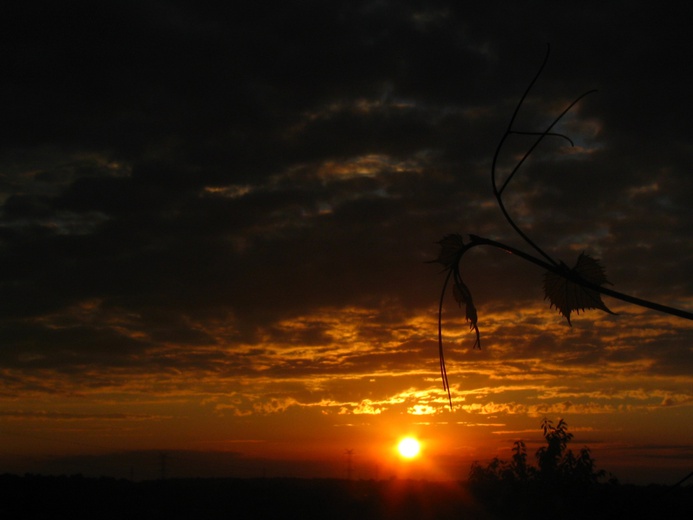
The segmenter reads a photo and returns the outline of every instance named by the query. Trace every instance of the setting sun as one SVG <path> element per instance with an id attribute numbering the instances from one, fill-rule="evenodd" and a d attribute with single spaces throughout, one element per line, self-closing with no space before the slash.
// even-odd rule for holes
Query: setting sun
<path id="1" fill-rule="evenodd" d="M 410 437 L 406 437 L 399 442 L 398 447 L 398 451 L 401 456 L 408 459 L 416 457 L 419 453 L 421 447 L 419 442 L 414 438 Z"/>

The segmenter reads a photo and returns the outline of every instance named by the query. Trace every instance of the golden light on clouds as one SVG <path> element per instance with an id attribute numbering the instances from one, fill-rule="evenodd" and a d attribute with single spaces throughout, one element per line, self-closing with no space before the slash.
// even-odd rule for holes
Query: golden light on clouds
<path id="1" fill-rule="evenodd" d="M 346 179 L 354 177 L 372 177 L 385 172 L 421 172 L 421 165 L 418 160 L 413 159 L 402 161 L 386 155 L 378 154 L 370 154 L 343 161 L 335 161 L 331 160 L 323 162 L 319 167 L 317 171 L 318 177 L 325 180 L 342 179 Z"/>

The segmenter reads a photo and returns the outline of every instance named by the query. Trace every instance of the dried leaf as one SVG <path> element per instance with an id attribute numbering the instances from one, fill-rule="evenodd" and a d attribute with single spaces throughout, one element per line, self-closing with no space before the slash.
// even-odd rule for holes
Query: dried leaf
<path id="1" fill-rule="evenodd" d="M 453 295 L 460 306 L 465 305 L 465 317 L 470 325 L 470 330 L 474 330 L 476 334 L 476 340 L 472 348 L 481 348 L 480 343 L 480 334 L 478 328 L 478 318 L 477 311 L 472 298 L 470 291 L 461 279 L 462 278 L 456 278 L 453 290 Z"/>
<path id="2" fill-rule="evenodd" d="M 447 268 L 449 268 L 457 263 L 460 257 L 460 253 L 465 247 L 465 246 L 462 236 L 458 234 L 449 234 L 439 241 L 441 248 L 438 258 L 434 261 L 442 264 Z"/>
<path id="3" fill-rule="evenodd" d="M 556 307 L 565 318 L 571 326 L 570 315 L 572 311 L 580 312 L 589 309 L 599 309 L 608 313 L 613 314 L 602 301 L 600 295 L 597 291 L 585 287 L 565 277 L 553 272 L 545 272 L 544 285 L 545 298 L 549 299 L 552 307 Z M 605 275 L 604 269 L 596 260 L 585 254 L 581 253 L 574 268 L 570 269 L 562 263 L 568 277 L 575 276 L 595 285 L 601 285 L 609 283 Z"/>

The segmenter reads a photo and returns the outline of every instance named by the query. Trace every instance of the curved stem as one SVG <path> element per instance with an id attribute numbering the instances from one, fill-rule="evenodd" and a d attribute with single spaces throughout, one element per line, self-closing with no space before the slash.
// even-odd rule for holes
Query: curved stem
<path id="1" fill-rule="evenodd" d="M 442 289 L 439 302 L 438 317 L 438 336 L 439 356 L 441 377 L 443 384 L 443 388 L 447 393 L 451 411 L 453 408 L 451 395 L 445 363 L 443 346 L 442 325 L 442 311 L 446 289 L 454 269 L 449 269 Z M 459 258 L 457 262 L 459 265 Z"/>
<path id="2" fill-rule="evenodd" d="M 524 155 L 504 182 L 497 195 L 500 196 L 505 189 L 512 178 L 526 160 L 546 136 L 557 136 L 566 137 L 561 134 L 552 133 L 551 130 L 577 103 L 589 94 L 596 92 L 596 88 L 583 93 L 570 103 L 551 123 L 544 132 L 539 132 L 534 135 L 538 135 L 537 139 Z M 511 133 L 520 133 L 512 131 Z"/>
<path id="3" fill-rule="evenodd" d="M 561 276 L 586 288 L 617 299 L 639 306 L 686 319 L 693 320 L 693 313 L 647 300 L 631 296 L 590 282 L 562 268 L 558 265 L 548 263 L 542 260 L 506 244 L 474 235 L 470 235 L 471 241 L 467 246 L 468 249 L 472 247 L 483 245 L 495 247 L 517 256 L 523 259 Z"/>
<path id="4" fill-rule="evenodd" d="M 506 140 L 513 133 L 512 128 L 519 111 L 525 100 L 547 64 L 550 53 L 550 46 L 547 45 L 547 50 L 544 59 L 537 72 L 531 81 L 517 104 L 504 133 L 498 144 L 493 157 L 491 169 L 491 176 L 493 193 L 505 218 L 519 235 L 534 249 L 550 262 L 555 264 L 555 261 L 530 239 L 517 225 L 511 217 L 505 207 L 502 200 L 502 193 L 510 180 L 527 157 L 527 153 L 522 159 L 514 168 L 499 190 L 496 180 L 496 174 L 498 158 Z M 538 142 L 532 147 L 532 151 L 536 146 Z"/>
<path id="5" fill-rule="evenodd" d="M 551 137 L 558 137 L 562 138 L 566 140 L 570 143 L 571 147 L 574 146 L 574 142 L 567 136 L 563 134 L 559 133 L 548 132 L 544 133 L 540 132 L 516 131 L 511 131 L 511 134 L 520 135 L 535 135 L 533 136 L 541 135 L 545 135 Z"/>
<path id="6" fill-rule="evenodd" d="M 512 127 L 522 105 L 547 64 L 550 53 L 550 46 L 547 45 L 547 50 L 544 59 L 537 72 L 531 81 L 517 104 L 508 124 L 507 128 L 496 149 L 493 157 L 491 171 L 493 192 L 497 199 L 503 190 L 504 189 L 498 190 L 495 176 L 498 157 L 506 139 L 512 132 Z M 517 168 L 517 166 L 510 175 L 513 175 Z M 507 180 L 504 184 L 504 187 L 507 183 Z"/>
<path id="7" fill-rule="evenodd" d="M 539 69 L 520 99 L 510 119 L 508 126 L 497 147 L 492 162 L 491 173 L 493 193 L 505 218 L 516 232 L 536 251 L 554 266 L 558 266 L 557 262 L 532 240 L 514 221 L 507 210 L 502 199 L 502 194 L 519 169 L 545 137 L 558 137 L 566 139 L 573 145 L 572 140 L 560 133 L 551 132 L 552 128 L 585 96 L 596 91 L 592 90 L 580 95 L 559 114 L 543 132 L 522 132 L 513 130 L 513 125 L 520 109 L 543 70 L 548 60 L 551 48 L 547 45 L 547 52 Z M 518 162 L 499 189 L 496 180 L 496 171 L 498 158 L 508 136 L 514 134 L 539 136 Z"/>

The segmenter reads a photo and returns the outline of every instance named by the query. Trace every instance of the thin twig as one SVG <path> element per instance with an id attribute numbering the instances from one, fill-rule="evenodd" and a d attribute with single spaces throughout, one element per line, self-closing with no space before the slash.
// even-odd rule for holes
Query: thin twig
<path id="1" fill-rule="evenodd" d="M 449 269 L 445 280 L 443 286 L 440 297 L 438 313 L 438 335 L 439 357 L 441 376 L 444 391 L 446 391 L 448 396 L 451 411 L 453 407 L 452 403 L 451 394 L 449 385 L 444 356 L 442 329 L 442 312 L 444 297 L 448 283 L 452 274 L 452 269 Z"/>

